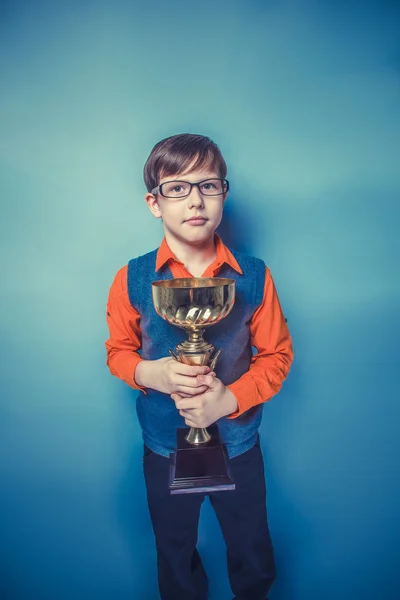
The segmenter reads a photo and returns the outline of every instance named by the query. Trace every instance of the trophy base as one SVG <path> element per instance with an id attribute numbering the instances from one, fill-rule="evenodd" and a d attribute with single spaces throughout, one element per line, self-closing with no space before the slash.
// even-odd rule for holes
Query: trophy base
<path id="1" fill-rule="evenodd" d="M 170 484 L 169 488 L 171 494 L 180 494 L 201 493 L 234 490 L 235 485 L 228 473 L 224 448 L 221 443 L 217 426 L 213 425 L 207 428 L 211 438 L 208 442 L 199 446 L 192 446 L 185 439 L 188 429 L 177 429 L 177 450 L 171 454 L 170 473 Z"/>

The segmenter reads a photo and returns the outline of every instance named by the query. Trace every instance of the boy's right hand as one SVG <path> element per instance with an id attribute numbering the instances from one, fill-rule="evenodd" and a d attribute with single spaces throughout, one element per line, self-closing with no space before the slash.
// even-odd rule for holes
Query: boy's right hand
<path id="1" fill-rule="evenodd" d="M 212 372 L 208 366 L 201 366 L 187 365 L 169 357 L 164 358 L 152 361 L 143 360 L 136 365 L 135 376 L 135 380 L 138 385 L 146 388 L 151 388 L 170 395 L 176 393 L 184 397 L 191 397 L 205 392 L 209 387 L 197 381 L 197 375 L 203 375 Z"/>

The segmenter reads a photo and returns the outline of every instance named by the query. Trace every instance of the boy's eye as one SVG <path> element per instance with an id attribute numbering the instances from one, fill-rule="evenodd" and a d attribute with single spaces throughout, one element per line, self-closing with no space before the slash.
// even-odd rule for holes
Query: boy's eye
<path id="1" fill-rule="evenodd" d="M 201 186 L 201 190 L 204 190 L 205 192 L 220 191 L 221 186 L 219 181 L 205 181 Z"/>
<path id="2" fill-rule="evenodd" d="M 163 192 L 168 196 L 179 196 L 184 195 L 189 193 L 189 188 L 190 186 L 184 182 L 170 182 L 172 183 L 163 186 Z"/>

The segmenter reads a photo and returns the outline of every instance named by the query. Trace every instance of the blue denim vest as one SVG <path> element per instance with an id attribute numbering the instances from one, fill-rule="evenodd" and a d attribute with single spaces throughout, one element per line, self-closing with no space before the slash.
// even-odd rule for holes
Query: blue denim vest
<path id="1" fill-rule="evenodd" d="M 226 385 L 233 383 L 249 369 L 252 355 L 249 324 L 253 314 L 262 301 L 263 297 L 265 277 L 265 265 L 263 261 L 231 250 L 242 270 L 242 275 L 225 263 L 217 275 L 236 280 L 235 304 L 229 315 L 214 326 L 207 328 L 204 337 L 218 349 L 222 349 L 215 370 L 217 376 Z M 187 336 L 184 330 L 169 323 L 156 314 L 152 299 L 152 282 L 173 278 L 167 263 L 157 273 L 155 269 L 157 249 L 149 253 L 131 260 L 128 264 L 128 293 L 131 304 L 141 315 L 142 345 L 142 358 L 146 360 L 154 360 L 168 356 L 168 349 L 174 349 L 177 344 L 185 340 Z M 157 454 L 168 456 L 176 447 L 176 428 L 187 427 L 170 396 L 152 389 L 146 389 L 146 394 L 140 391 L 136 406 L 145 444 Z M 254 445 L 262 416 L 262 405 L 257 405 L 235 419 L 221 418 L 217 422 L 222 441 L 225 445 L 230 458 L 245 452 Z"/>

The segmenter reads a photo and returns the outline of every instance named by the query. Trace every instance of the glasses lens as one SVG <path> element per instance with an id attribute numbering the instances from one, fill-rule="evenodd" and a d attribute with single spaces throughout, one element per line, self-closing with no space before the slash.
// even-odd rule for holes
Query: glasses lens
<path id="1" fill-rule="evenodd" d="M 224 193 L 227 189 L 226 180 L 214 179 L 204 180 L 200 185 L 200 190 L 202 194 L 207 195 L 219 195 Z"/>
<path id="2" fill-rule="evenodd" d="M 190 193 L 190 185 L 188 182 L 180 181 L 170 181 L 172 182 L 167 182 L 161 185 L 160 188 L 162 195 L 172 198 L 178 198 L 186 196 Z"/>

